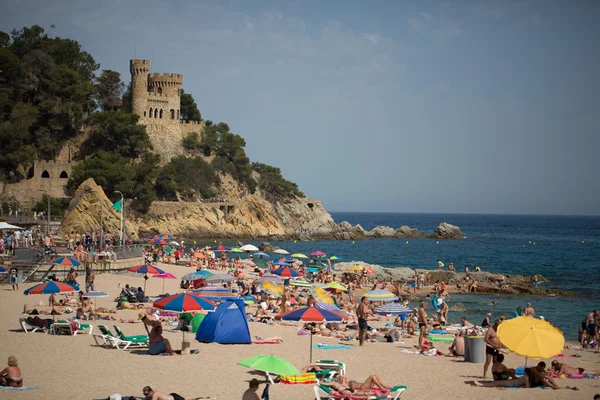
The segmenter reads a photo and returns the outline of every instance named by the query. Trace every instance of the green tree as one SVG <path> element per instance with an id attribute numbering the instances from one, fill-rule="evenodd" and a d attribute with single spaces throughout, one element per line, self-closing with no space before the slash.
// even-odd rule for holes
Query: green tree
<path id="1" fill-rule="evenodd" d="M 121 80 L 120 73 L 112 70 L 103 70 L 101 75 L 95 79 L 97 92 L 96 95 L 97 101 L 103 111 L 115 110 L 120 109 L 122 102 L 122 98 L 125 86 Z"/>
<path id="2" fill-rule="evenodd" d="M 200 150 L 202 147 L 202 142 L 200 138 L 200 136 L 198 132 L 191 132 L 187 134 L 186 134 L 182 140 L 182 144 L 185 149 L 188 150 L 193 151 Z"/>
<path id="3" fill-rule="evenodd" d="M 136 158 L 148 150 L 152 150 L 152 146 L 144 125 L 138 124 L 139 116 L 135 114 L 131 114 L 120 111 L 106 111 L 93 114 L 90 119 L 90 123 L 93 128 L 92 132 L 89 137 L 84 143 L 82 147 L 82 151 L 83 155 L 90 155 L 100 150 L 112 151 L 128 158 Z"/>
<path id="4" fill-rule="evenodd" d="M 63 216 L 68 207 L 70 199 L 64 198 L 54 198 L 50 197 L 50 208 L 51 216 Z M 44 194 L 41 200 L 38 201 L 30 210 L 38 212 L 43 211 L 46 213 L 48 212 L 48 195 Z"/>
<path id="5" fill-rule="evenodd" d="M 215 189 L 221 183 L 215 172 L 214 168 L 200 157 L 194 158 L 188 158 L 183 156 L 179 156 L 172 159 L 160 172 L 156 183 L 158 196 L 166 200 L 175 200 L 179 197 L 185 200 L 196 200 L 199 198 L 208 198 L 212 197 L 216 194 Z"/>
<path id="6" fill-rule="evenodd" d="M 261 163 L 252 163 L 252 169 L 260 174 L 260 177 L 258 181 L 258 186 L 265 197 L 271 201 L 277 201 L 294 196 L 300 197 L 304 197 L 304 194 L 298 188 L 297 184 L 287 180 L 282 176 L 280 168 L 274 167 Z"/>
<path id="7" fill-rule="evenodd" d="M 183 121 L 202 121 L 201 114 L 196 103 L 191 94 L 187 93 L 186 94 L 182 88 L 181 92 L 180 105 L 180 119 Z"/>

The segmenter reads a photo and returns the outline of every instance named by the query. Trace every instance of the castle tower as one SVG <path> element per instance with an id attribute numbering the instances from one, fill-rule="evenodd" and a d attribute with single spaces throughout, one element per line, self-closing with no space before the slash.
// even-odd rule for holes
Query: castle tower
<path id="1" fill-rule="evenodd" d="M 146 109 L 148 90 L 148 77 L 150 70 L 150 60 L 130 60 L 131 86 L 131 112 L 143 116 Z"/>
<path id="2" fill-rule="evenodd" d="M 183 79 L 182 74 L 168 73 L 154 73 L 149 75 L 148 80 L 148 99 L 147 104 L 148 110 L 148 118 L 157 119 L 162 119 L 164 123 L 180 123 L 180 97 Z M 153 113 L 150 115 L 151 109 Z"/>

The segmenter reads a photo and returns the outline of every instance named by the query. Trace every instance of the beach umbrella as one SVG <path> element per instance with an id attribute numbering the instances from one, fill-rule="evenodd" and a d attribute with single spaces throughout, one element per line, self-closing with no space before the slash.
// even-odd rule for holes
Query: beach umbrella
<path id="1" fill-rule="evenodd" d="M 278 375 L 301 375 L 300 371 L 292 364 L 285 360 L 272 355 L 258 355 L 239 361 L 238 365 L 244 366 L 255 370 Z"/>
<path id="2" fill-rule="evenodd" d="M 145 274 L 144 279 L 145 277 L 144 284 L 144 294 L 146 291 L 146 280 L 148 279 L 147 274 L 154 275 L 159 274 L 163 274 L 166 272 L 161 269 L 153 266 L 149 264 L 143 264 L 145 265 L 141 265 L 128 268 L 127 271 L 140 274 Z"/>
<path id="3" fill-rule="evenodd" d="M 368 300 L 373 301 L 384 301 L 386 302 L 393 301 L 397 300 L 397 297 L 392 293 L 386 290 L 382 290 L 378 289 L 379 290 L 373 290 L 364 294 L 363 296 L 367 298 Z"/>
<path id="4" fill-rule="evenodd" d="M 318 250 L 316 251 L 314 251 L 310 253 L 310 255 L 319 257 L 327 255 L 326 254 L 326 253 L 322 251 Z"/>
<path id="5" fill-rule="evenodd" d="M 299 272 L 295 270 L 288 267 L 282 267 L 284 268 L 280 268 L 273 271 L 272 270 L 273 274 L 278 275 L 283 277 L 296 278 L 302 276 Z"/>
<path id="6" fill-rule="evenodd" d="M 321 287 L 312 287 L 312 292 L 317 300 L 317 301 L 329 304 L 335 304 L 335 303 L 332 297 Z"/>
<path id="7" fill-rule="evenodd" d="M 336 256 L 332 256 L 328 258 L 333 261 L 334 260 L 340 261 L 343 259 L 340 257 Z"/>
<path id="8" fill-rule="evenodd" d="M 563 352 L 565 340 L 562 332 L 545 320 L 538 319 L 527 316 L 520 316 L 515 318 L 502 322 L 497 329 L 497 336 L 501 343 L 507 348 L 517 354 L 529 358 L 549 358 Z"/>
<path id="9" fill-rule="evenodd" d="M 318 306 L 312 306 L 290 311 L 277 315 L 274 319 L 285 321 L 321 322 L 341 322 L 348 319 L 348 317 L 337 312 L 327 310 Z M 312 364 L 312 334 L 310 334 L 310 361 Z"/>
<path id="10" fill-rule="evenodd" d="M 255 252 L 260 250 L 255 246 L 251 244 L 246 244 L 248 245 L 241 246 L 241 250 L 248 252 Z"/>
<path id="11" fill-rule="evenodd" d="M 336 282 L 332 282 L 327 284 L 327 288 L 332 289 L 344 291 L 348 291 L 347 290 L 346 286 Z"/>
<path id="12" fill-rule="evenodd" d="M 294 286 L 310 288 L 313 286 L 310 282 L 299 280 L 297 280 L 290 283 L 290 284 Z"/>
<path id="13" fill-rule="evenodd" d="M 375 313 L 385 315 L 387 314 L 402 315 L 412 314 L 412 310 L 409 308 L 399 303 L 388 303 L 378 307 L 374 311 Z"/>
<path id="14" fill-rule="evenodd" d="M 7 273 L 8 271 L 7 269 L 1 266 L 0 267 L 0 273 Z"/>
<path id="15" fill-rule="evenodd" d="M 172 241 L 167 243 L 171 246 L 174 246 L 179 247 L 180 245 L 179 243 L 175 241 Z"/>
<path id="16" fill-rule="evenodd" d="M 176 279 L 178 278 L 174 275 L 169 273 L 164 272 L 166 273 L 152 275 L 153 278 L 158 278 L 163 280 L 162 292 L 164 295 L 164 291 L 165 279 Z"/>
<path id="17" fill-rule="evenodd" d="M 53 281 L 47 281 L 47 282 L 36 285 L 24 291 L 24 295 L 49 294 L 54 294 L 63 293 L 74 292 L 76 291 L 74 287 L 65 283 Z M 54 302 L 52 305 L 52 312 L 53 320 L 55 319 L 54 312 Z"/>
<path id="18" fill-rule="evenodd" d="M 216 305 L 213 301 L 197 296 L 192 295 L 185 293 L 181 293 L 161 298 L 152 304 L 154 308 L 156 308 L 171 311 L 182 313 L 183 312 L 206 310 L 204 311 L 215 311 Z M 185 331 L 183 331 L 183 341 L 185 341 Z"/>
<path id="19" fill-rule="evenodd" d="M 273 295 L 279 297 L 283 295 L 284 291 L 284 287 L 278 283 L 272 282 L 266 281 L 268 282 L 261 282 L 260 286 L 262 290 L 271 295 Z"/>
<path id="20" fill-rule="evenodd" d="M 273 262 L 273 265 L 281 266 L 285 266 L 287 267 L 291 266 L 291 264 L 287 262 L 283 261 L 277 261 Z"/>
<path id="21" fill-rule="evenodd" d="M 274 250 L 273 253 L 285 255 L 289 254 L 289 252 L 283 249 L 276 249 L 278 250 Z"/>
<path id="22" fill-rule="evenodd" d="M 0 222 L 0 230 L 20 230 L 24 229 L 24 228 L 9 224 L 5 222 L 1 221 Z"/>
<path id="23" fill-rule="evenodd" d="M 96 299 L 100 297 L 106 297 L 110 296 L 108 294 L 101 291 L 89 291 L 84 294 L 84 297 L 94 298 L 95 306 L 96 306 L 97 301 Z"/>
<path id="24" fill-rule="evenodd" d="M 257 267 L 265 269 L 268 268 L 268 265 L 266 260 L 265 259 L 253 258 L 253 261 Z"/>
<path id="25" fill-rule="evenodd" d="M 270 257 L 269 254 L 268 254 L 264 252 L 256 252 L 258 253 L 254 253 L 255 258 L 256 257 L 258 256 L 265 257 L 269 258 Z"/>
<path id="26" fill-rule="evenodd" d="M 307 258 L 309 257 L 301 253 L 295 253 L 291 255 L 291 257 L 298 258 Z"/>
<path id="27" fill-rule="evenodd" d="M 273 282 L 278 283 L 283 281 L 285 279 L 277 275 L 265 275 L 257 279 L 257 282 L 261 283 L 262 282 Z"/>
<path id="28" fill-rule="evenodd" d="M 209 248 L 209 250 L 217 252 L 221 252 L 230 251 L 231 249 L 231 248 L 221 245 L 217 245 L 219 246 L 214 246 Z"/>
<path id="29" fill-rule="evenodd" d="M 334 304 L 330 304 L 317 301 L 316 306 L 320 308 L 322 308 L 329 311 L 335 312 L 344 316 L 349 316 L 346 312 L 341 310 L 338 306 Z"/>
<path id="30" fill-rule="evenodd" d="M 244 253 L 244 252 L 241 248 L 235 247 L 234 246 L 231 250 L 232 253 Z"/>
<path id="31" fill-rule="evenodd" d="M 213 275 L 214 274 L 206 270 L 201 270 L 195 272 L 189 273 L 185 275 L 180 279 L 186 281 L 188 281 L 186 280 L 192 281 L 200 279 L 205 279 Z"/>
<path id="32" fill-rule="evenodd" d="M 208 286 L 194 291 L 195 294 L 202 297 L 210 300 L 216 302 L 227 300 L 234 300 L 238 298 L 238 296 L 226 289 L 220 287 L 212 286 Z"/>
<path id="33" fill-rule="evenodd" d="M 172 235 L 167 233 L 168 234 L 164 234 L 156 235 L 148 239 L 148 241 L 163 240 L 171 240 L 176 238 L 176 237 Z"/>
<path id="34" fill-rule="evenodd" d="M 236 279 L 231 275 L 227 274 L 216 274 L 207 277 L 204 279 L 208 282 L 215 282 L 220 281 L 227 282 L 231 282 Z"/>
<path id="35" fill-rule="evenodd" d="M 205 259 L 206 257 L 205 255 L 199 252 L 196 252 L 192 255 L 196 258 L 201 259 Z"/>
<path id="36" fill-rule="evenodd" d="M 79 266 L 82 264 L 74 258 L 70 257 L 59 257 L 51 262 L 51 263 L 56 265 L 71 266 Z"/>

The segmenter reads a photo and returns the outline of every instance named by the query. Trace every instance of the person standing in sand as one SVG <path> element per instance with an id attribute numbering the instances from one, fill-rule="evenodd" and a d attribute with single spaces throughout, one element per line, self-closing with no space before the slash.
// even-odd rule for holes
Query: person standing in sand
<path id="1" fill-rule="evenodd" d="M 426 336 L 427 330 L 427 322 L 428 320 L 426 310 L 426 304 L 424 301 L 420 301 L 420 307 L 418 313 L 418 321 L 420 330 L 419 339 L 419 350 L 423 350 L 424 346 L 424 340 Z"/>
<path id="2" fill-rule="evenodd" d="M 535 311 L 531 304 L 532 303 L 527 303 L 527 305 L 523 313 L 523 315 L 535 318 Z"/>
<path id="3" fill-rule="evenodd" d="M 367 335 L 368 330 L 368 326 L 367 319 L 370 312 L 368 306 L 370 301 L 365 297 L 363 296 L 359 305 L 357 308 L 356 313 L 358 320 L 359 329 L 358 333 L 359 337 L 359 345 L 362 346 Z"/>
<path id="4" fill-rule="evenodd" d="M 483 378 L 486 378 L 488 368 L 491 362 L 496 362 L 496 357 L 499 353 L 499 351 L 502 346 L 497 336 L 497 329 L 500 324 L 500 320 L 495 320 L 493 326 L 489 328 L 485 335 L 484 339 L 486 346 L 486 359 L 484 365 Z"/>

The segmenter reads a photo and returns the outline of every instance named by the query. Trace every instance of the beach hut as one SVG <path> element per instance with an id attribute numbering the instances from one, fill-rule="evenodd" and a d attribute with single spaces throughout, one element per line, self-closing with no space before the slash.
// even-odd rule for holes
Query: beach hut
<path id="1" fill-rule="evenodd" d="M 246 317 L 244 301 L 240 299 L 228 300 L 217 306 L 216 310 L 205 317 L 198 329 L 196 333 L 196 340 L 200 342 L 211 343 L 213 342 L 223 344 L 251 344 L 251 337 Z"/>

